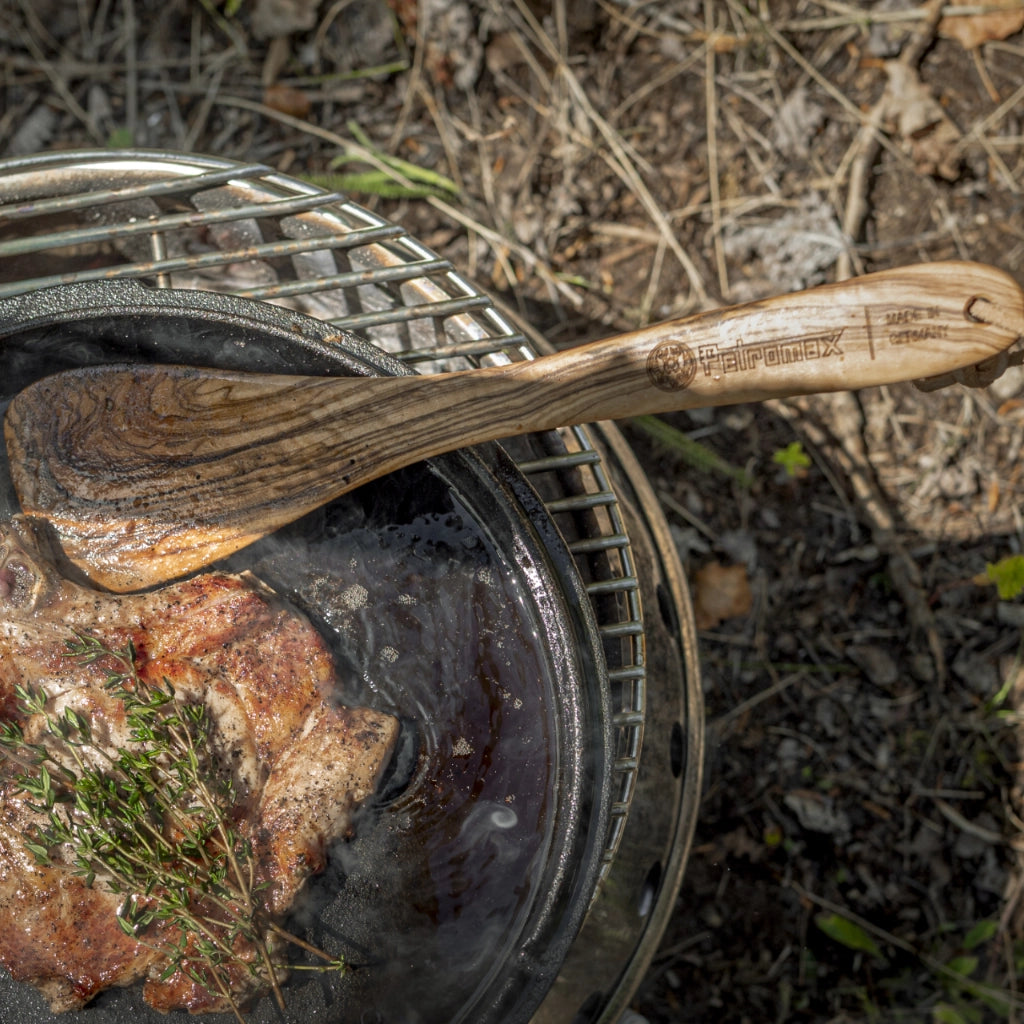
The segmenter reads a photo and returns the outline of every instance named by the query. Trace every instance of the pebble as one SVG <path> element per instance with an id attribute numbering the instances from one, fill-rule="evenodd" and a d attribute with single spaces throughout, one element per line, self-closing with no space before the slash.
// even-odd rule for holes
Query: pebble
<path id="1" fill-rule="evenodd" d="M 864 673 L 873 684 L 883 689 L 890 689 L 900 679 L 900 669 L 894 658 L 884 649 L 876 645 L 866 644 L 864 645 L 851 645 L 846 650 L 847 655 Z"/>

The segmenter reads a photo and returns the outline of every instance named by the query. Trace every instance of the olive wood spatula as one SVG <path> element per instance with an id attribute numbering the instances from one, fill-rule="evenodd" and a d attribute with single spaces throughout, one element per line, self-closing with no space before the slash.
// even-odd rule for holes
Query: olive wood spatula
<path id="1" fill-rule="evenodd" d="M 935 377 L 994 359 L 1024 332 L 1024 292 L 1008 274 L 976 263 L 939 263 L 914 266 L 701 314 L 531 360 L 449 374 L 343 378 L 250 374 L 168 365 L 93 367 L 63 372 L 37 382 L 13 398 L 6 415 L 5 432 L 14 483 L 24 512 L 52 523 L 65 554 L 96 583 L 117 592 L 148 587 L 206 566 L 367 481 L 427 457 L 488 440 L 587 422 Z"/>

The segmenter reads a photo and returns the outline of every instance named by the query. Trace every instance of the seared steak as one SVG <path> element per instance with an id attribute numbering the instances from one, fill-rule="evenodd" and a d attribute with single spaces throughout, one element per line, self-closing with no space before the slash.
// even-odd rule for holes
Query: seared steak
<path id="1" fill-rule="evenodd" d="M 217 757 L 234 775 L 239 830 L 251 841 L 261 895 L 271 918 L 286 914 L 307 877 L 323 867 L 328 845 L 349 831 L 354 810 L 374 793 L 392 751 L 398 728 L 395 718 L 367 709 L 349 709 L 337 703 L 333 663 L 322 639 L 309 623 L 249 575 L 206 574 L 144 595 L 112 595 L 84 588 L 61 577 L 39 548 L 27 523 L 16 520 L 0 525 L 0 715 L 21 718 L 13 688 L 20 683 L 43 687 L 54 713 L 70 707 L 93 720 L 94 742 L 112 750 L 125 745 L 123 709 L 104 688 L 104 666 L 67 658 L 67 643 L 76 633 L 96 636 L 111 650 L 134 644 L 141 679 L 172 682 L 177 699 L 204 703 L 213 723 Z M 72 853 L 41 868 L 24 846 L 24 836 L 39 819 L 13 781 L 14 765 L 0 761 L 0 960 L 15 979 L 37 985 L 55 1011 L 80 1008 L 102 989 L 145 980 L 144 998 L 159 1009 L 225 1010 L 226 1004 L 179 971 L 160 981 L 167 960 L 158 950 L 123 933 L 115 915 L 124 898 L 107 892 L 99 880 L 91 888 L 71 870 Z M 27 737 L 40 725 L 30 719 L 21 723 Z M 241 1001 L 251 994 L 252 980 L 242 980 Z"/>

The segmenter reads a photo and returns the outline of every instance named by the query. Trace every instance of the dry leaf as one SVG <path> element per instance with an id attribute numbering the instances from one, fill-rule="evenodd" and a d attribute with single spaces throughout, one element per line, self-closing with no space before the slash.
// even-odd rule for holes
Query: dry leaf
<path id="1" fill-rule="evenodd" d="M 956 147 L 960 139 L 960 133 L 931 92 L 919 79 L 916 70 L 899 61 L 888 61 L 885 66 L 889 77 L 888 90 L 890 97 L 887 114 L 896 121 L 896 128 L 910 152 L 917 170 L 922 173 L 954 181 L 959 175 L 960 162 Z"/>
<path id="2" fill-rule="evenodd" d="M 830 798 L 819 792 L 803 789 L 789 791 L 783 798 L 784 804 L 794 812 L 801 826 L 806 830 L 830 835 L 837 839 L 842 840 L 849 837 L 851 830 L 851 823 L 848 814 Z"/>
<path id="3" fill-rule="evenodd" d="M 1024 7 L 1019 0 L 993 0 L 992 6 L 1004 7 L 1004 10 L 966 16 L 948 16 L 941 19 L 937 30 L 939 35 L 960 42 L 963 47 L 969 50 L 974 49 L 987 42 L 1004 40 L 1024 28 Z"/>
<path id="4" fill-rule="evenodd" d="M 752 606 L 752 594 L 746 568 L 742 565 L 723 566 L 716 561 L 705 566 L 696 573 L 694 579 L 694 611 L 698 629 L 709 629 L 727 620 L 748 614 Z"/>
<path id="5" fill-rule="evenodd" d="M 305 119 L 309 114 L 311 107 L 311 101 L 309 97 L 304 91 L 285 85 L 274 85 L 269 87 L 264 91 L 263 98 L 264 105 L 275 110 L 299 119 Z"/>
<path id="6" fill-rule="evenodd" d="M 487 69 L 493 74 L 499 74 L 524 64 L 527 58 L 522 49 L 517 43 L 515 33 L 509 32 L 501 32 L 495 34 L 489 41 L 485 49 L 485 61 Z"/>

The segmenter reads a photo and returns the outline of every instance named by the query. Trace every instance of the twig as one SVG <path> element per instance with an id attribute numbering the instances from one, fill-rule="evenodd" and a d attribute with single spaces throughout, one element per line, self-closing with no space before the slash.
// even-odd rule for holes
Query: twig
<path id="1" fill-rule="evenodd" d="M 220 12 L 211 0 L 198 0 L 198 3 L 214 24 L 230 41 L 238 56 L 243 57 L 249 53 L 245 38 L 241 32 L 231 21 Z"/>
<path id="2" fill-rule="evenodd" d="M 971 821 L 945 800 L 937 798 L 934 801 L 936 807 L 948 821 L 963 832 L 972 836 L 987 844 L 1001 847 L 1007 844 L 1007 840 L 1005 836 L 992 830 L 984 828 Z"/>
<path id="3" fill-rule="evenodd" d="M 465 190 L 465 184 L 460 171 L 461 162 L 458 155 L 458 144 L 452 139 L 451 116 L 446 107 L 442 109 L 443 95 L 440 101 L 431 93 L 425 80 L 421 78 L 416 86 L 422 103 L 433 121 L 438 138 L 444 151 L 448 169 L 459 188 L 460 193 Z"/>
<path id="4" fill-rule="evenodd" d="M 714 0 L 704 0 L 705 31 L 708 35 L 708 42 L 705 46 L 705 99 L 706 139 L 712 225 L 712 234 L 716 269 L 720 293 L 727 299 L 729 293 L 729 282 L 722 241 L 721 200 L 718 159 L 717 130 L 717 95 L 715 81 L 716 68 L 715 47 L 710 42 L 715 29 L 714 18 Z"/>
<path id="5" fill-rule="evenodd" d="M 729 724 L 745 715 L 754 708 L 766 701 L 775 697 L 803 678 L 799 672 L 778 679 L 770 685 L 760 690 L 748 698 L 717 717 L 708 723 L 709 731 L 720 734 Z"/>
<path id="6" fill-rule="evenodd" d="M 184 142 L 184 151 L 189 151 L 195 147 L 206 126 L 210 114 L 214 105 L 221 102 L 219 95 L 220 84 L 224 73 L 224 65 L 222 64 L 215 71 L 207 89 L 204 90 L 203 98 L 195 115 L 192 119 L 187 131 Z"/>
<path id="7" fill-rule="evenodd" d="M 830 399 L 835 428 L 841 443 L 835 446 L 833 453 L 853 489 L 858 504 L 870 527 L 875 545 L 887 556 L 890 577 L 906 609 L 911 625 L 925 636 L 931 655 L 938 683 L 944 683 L 947 673 L 944 653 L 932 612 L 926 600 L 920 570 L 899 539 L 889 504 L 872 471 L 861 429 L 862 413 L 855 396 L 839 392 Z M 852 164 L 843 229 L 845 237 L 852 243 L 858 236 L 868 210 L 868 179 L 881 145 L 881 127 L 893 100 L 889 83 L 862 126 L 853 145 L 858 154 Z M 916 66 L 933 37 L 942 11 L 942 0 L 930 0 L 925 6 L 927 16 L 915 30 L 901 54 L 900 61 L 910 67 Z M 852 274 L 852 252 L 846 248 L 837 261 L 837 280 L 844 280 Z"/>
<path id="8" fill-rule="evenodd" d="M 1018 194 L 1022 191 L 1022 187 L 1013 173 L 1004 162 L 987 133 L 989 128 L 998 123 L 1010 113 L 1019 110 L 1021 104 L 1024 100 L 1024 84 L 1022 84 L 990 114 L 972 126 L 959 141 L 954 149 L 955 154 L 963 151 L 975 139 L 984 147 L 991 161 L 998 171 L 1006 187 L 1011 191 Z"/>
<path id="9" fill-rule="evenodd" d="M 138 92 L 137 39 L 134 0 L 124 0 L 123 6 L 124 10 L 123 24 L 125 39 L 123 47 L 125 58 L 125 98 L 124 127 L 131 133 L 132 139 L 138 141 Z"/>
<path id="10" fill-rule="evenodd" d="M 403 135 L 411 113 L 414 99 L 419 94 L 418 86 L 422 81 L 426 50 L 422 35 L 421 26 L 417 18 L 416 27 L 416 38 L 412 53 L 412 63 L 409 74 L 408 84 L 404 94 L 401 108 L 392 131 L 389 148 L 394 151 L 397 147 Z"/>
<path id="11" fill-rule="evenodd" d="M 790 32 L 820 32 L 851 25 L 865 27 L 877 25 L 913 22 L 927 19 L 930 13 L 921 7 L 893 10 L 866 10 L 862 4 L 839 3 L 834 0 L 818 0 L 821 7 L 839 12 L 833 15 L 785 21 L 778 26 L 780 30 Z M 943 5 L 941 12 L 942 17 L 970 17 L 989 13 L 999 8 L 992 3 L 958 4 Z"/>
<path id="12" fill-rule="evenodd" d="M 717 542 L 718 536 L 706 523 L 674 498 L 668 491 L 660 490 L 657 495 L 660 503 L 675 513 L 687 523 L 713 542 Z"/>
<path id="13" fill-rule="evenodd" d="M 648 278 L 648 282 L 639 308 L 638 323 L 650 323 L 650 316 L 658 286 L 662 275 L 666 245 L 664 237 L 659 235 L 654 256 Z"/>

